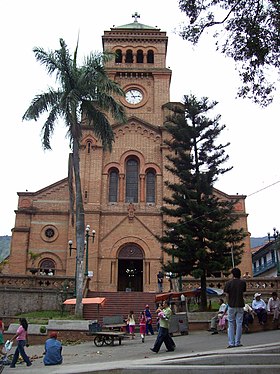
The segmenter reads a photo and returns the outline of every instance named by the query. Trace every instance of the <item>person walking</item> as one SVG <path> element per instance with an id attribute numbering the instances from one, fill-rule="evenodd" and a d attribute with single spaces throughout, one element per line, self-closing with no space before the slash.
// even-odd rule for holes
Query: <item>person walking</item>
<path id="1" fill-rule="evenodd" d="M 43 358 L 44 365 L 48 366 L 49 365 L 57 365 L 61 364 L 63 360 L 62 355 L 62 347 L 61 342 L 57 340 L 58 334 L 54 331 L 50 333 L 49 337 L 50 338 L 46 340 L 45 345 L 44 360 Z"/>
<path id="2" fill-rule="evenodd" d="M 241 272 L 239 268 L 233 268 L 231 272 L 234 278 L 226 283 L 225 286 L 224 291 L 227 295 L 228 307 L 228 348 L 238 347 L 242 346 L 241 342 L 242 330 L 243 314 L 244 310 L 243 309 L 245 305 L 243 295 L 246 290 L 246 281 L 241 279 Z"/>
<path id="3" fill-rule="evenodd" d="M 146 328 L 146 319 L 144 311 L 142 311 L 140 315 L 139 322 L 140 335 L 142 340 L 142 342 L 143 344 L 145 340 Z"/>
<path id="4" fill-rule="evenodd" d="M 160 319 L 160 321 L 158 335 L 153 348 L 150 348 L 151 352 L 158 353 L 160 349 L 163 342 L 164 342 L 166 347 L 168 353 L 169 352 L 174 351 L 176 346 L 174 342 L 169 333 L 169 325 L 172 314 L 172 310 L 169 306 L 169 302 L 168 301 L 164 301 L 162 310 L 159 311 L 158 316 Z"/>
<path id="5" fill-rule="evenodd" d="M 17 341 L 17 347 L 14 354 L 11 364 L 10 363 L 10 368 L 14 368 L 20 354 L 23 359 L 26 363 L 26 366 L 31 366 L 32 364 L 30 360 L 25 351 L 24 347 L 27 346 L 28 348 L 28 323 L 26 319 L 24 318 L 20 318 L 19 321 L 20 325 L 17 330 L 15 335 L 11 338 L 12 342 L 15 338 Z"/>
<path id="6" fill-rule="evenodd" d="M 152 324 L 152 315 L 150 311 L 149 305 L 146 305 L 144 312 L 145 313 L 146 321 L 146 335 L 150 335 L 149 334 L 150 331 L 151 335 L 154 335 L 154 332 Z"/>
<path id="7" fill-rule="evenodd" d="M 135 323 L 136 325 L 135 321 L 134 312 L 132 311 L 131 310 L 128 316 L 127 321 L 127 322 L 129 326 L 129 334 L 131 335 L 131 339 L 134 339 L 135 337 Z"/>

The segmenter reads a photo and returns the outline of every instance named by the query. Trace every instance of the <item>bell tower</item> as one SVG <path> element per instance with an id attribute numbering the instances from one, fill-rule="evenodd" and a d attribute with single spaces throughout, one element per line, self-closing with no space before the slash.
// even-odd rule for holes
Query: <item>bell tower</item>
<path id="1" fill-rule="evenodd" d="M 170 92 L 171 70 L 166 67 L 166 56 L 168 39 L 165 32 L 160 31 L 157 27 L 148 26 L 138 22 L 140 16 L 137 12 L 132 15 L 134 22 L 125 25 L 114 27 L 109 31 L 105 31 L 102 38 L 103 44 L 103 50 L 115 53 L 115 57 L 106 64 L 106 69 L 110 77 L 121 85 L 127 95 L 120 100 L 125 107 L 128 117 L 133 116 L 139 118 L 152 125 L 160 126 L 164 122 L 162 106 L 170 101 L 169 92 Z"/>

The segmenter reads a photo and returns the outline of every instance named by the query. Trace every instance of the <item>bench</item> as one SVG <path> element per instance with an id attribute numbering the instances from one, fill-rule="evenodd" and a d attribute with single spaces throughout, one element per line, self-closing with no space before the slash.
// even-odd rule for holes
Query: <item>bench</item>
<path id="1" fill-rule="evenodd" d="M 122 331 L 125 329 L 126 325 L 126 324 L 124 321 L 123 316 L 119 315 L 115 315 L 117 316 L 104 316 L 103 319 L 102 329 L 111 330 L 115 330 Z"/>

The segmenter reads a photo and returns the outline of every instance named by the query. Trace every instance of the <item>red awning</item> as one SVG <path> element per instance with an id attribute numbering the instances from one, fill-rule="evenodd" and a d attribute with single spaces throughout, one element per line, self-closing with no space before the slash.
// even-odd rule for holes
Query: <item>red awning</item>
<path id="1" fill-rule="evenodd" d="M 106 298 L 102 297 L 95 297 L 93 298 L 83 298 L 82 300 L 82 304 L 95 304 L 103 306 L 105 302 Z M 68 305 L 75 305 L 76 303 L 76 298 L 72 299 L 68 299 L 63 302 L 63 304 Z"/>
<path id="2" fill-rule="evenodd" d="M 193 291 L 174 292 L 165 293 L 161 293 L 156 295 L 155 302 L 163 301 L 166 300 L 170 300 L 180 298 L 182 294 L 186 297 L 194 297 L 198 295 L 200 293 L 196 290 L 191 290 Z"/>

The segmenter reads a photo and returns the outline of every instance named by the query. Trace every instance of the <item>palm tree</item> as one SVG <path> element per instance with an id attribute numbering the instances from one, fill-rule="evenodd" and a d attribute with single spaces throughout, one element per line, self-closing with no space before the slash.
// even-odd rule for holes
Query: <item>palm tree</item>
<path id="1" fill-rule="evenodd" d="M 51 149 L 50 141 L 58 119 L 62 117 L 66 126 L 72 152 L 70 159 L 69 175 L 74 171 L 75 180 L 76 240 L 77 259 L 76 264 L 76 303 L 75 312 L 76 316 L 82 317 L 83 266 L 85 231 L 84 209 L 80 176 L 80 159 L 79 152 L 82 133 L 82 125 L 86 123 L 91 127 L 97 138 L 101 140 L 104 149 L 111 150 L 114 137 L 112 129 L 107 115 L 120 122 L 126 121 L 124 109 L 115 98 L 124 95 L 122 88 L 115 82 L 109 79 L 105 69 L 105 63 L 111 58 L 112 54 L 106 53 L 91 53 L 84 60 L 84 64 L 78 67 L 77 62 L 78 42 L 73 56 L 72 57 L 64 40 L 60 38 L 60 49 L 53 51 L 46 51 L 36 46 L 33 50 L 37 61 L 44 65 L 49 75 L 55 74 L 57 85 L 57 89 L 49 88 L 47 92 L 35 96 L 27 110 L 23 116 L 23 120 L 37 120 L 44 113 L 49 114 L 42 128 L 42 145 L 45 150 Z M 73 184 L 70 177 L 69 190 Z"/>

